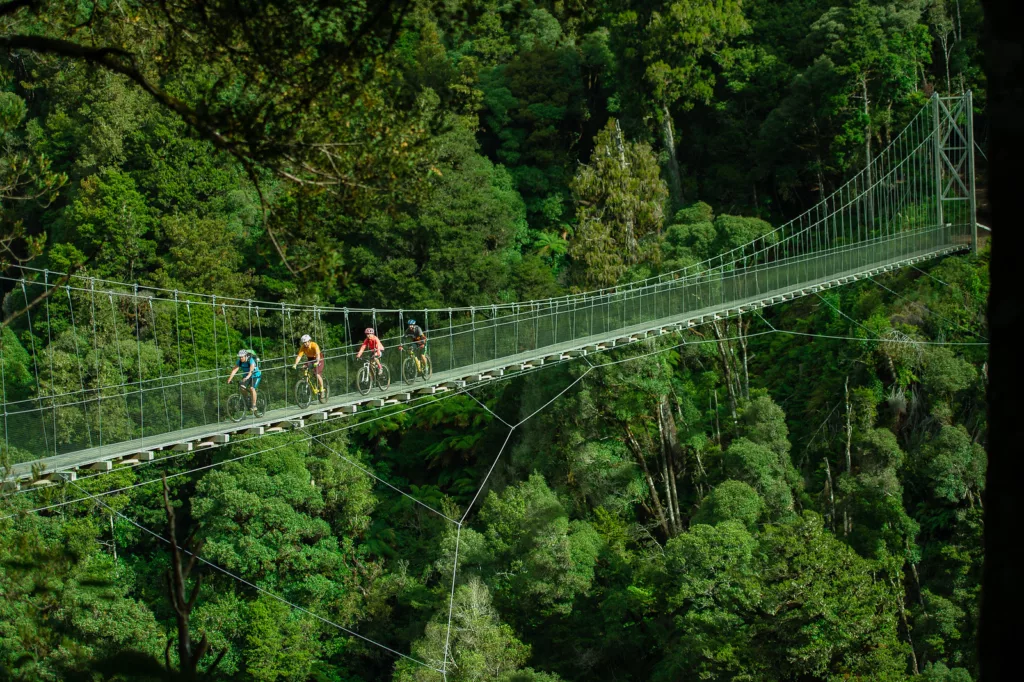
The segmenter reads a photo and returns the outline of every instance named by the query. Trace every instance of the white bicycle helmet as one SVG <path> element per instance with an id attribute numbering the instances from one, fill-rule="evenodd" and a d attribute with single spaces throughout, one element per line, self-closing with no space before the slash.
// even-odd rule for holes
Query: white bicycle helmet
<path id="1" fill-rule="evenodd" d="M 307 334 L 305 334 L 300 338 L 300 342 L 303 344 L 309 343 L 311 340 L 311 336 Z"/>
<path id="2" fill-rule="evenodd" d="M 249 355 L 249 351 L 245 349 L 240 349 L 237 354 L 238 358 L 243 359 Z"/>

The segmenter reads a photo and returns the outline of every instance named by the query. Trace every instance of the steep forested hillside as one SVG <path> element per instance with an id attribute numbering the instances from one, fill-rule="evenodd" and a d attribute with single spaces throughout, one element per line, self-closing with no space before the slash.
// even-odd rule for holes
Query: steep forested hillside
<path id="1" fill-rule="evenodd" d="M 984 516 L 987 247 L 696 329 L 515 378 L 347 429 L 274 434 L 56 486 L 0 494 L 0 679 L 439 680 L 537 680 L 909 680 L 968 682 L 977 678 L 976 635 Z M 79 332 L 26 313 L 18 266 L 223 296 L 341 306 L 412 308 L 490 304 L 611 286 L 701 262 L 766 233 L 832 192 L 889 143 L 933 93 L 974 92 L 976 135 L 984 141 L 986 97 L 978 44 L 982 18 L 978 0 L 414 0 L 385 3 L 250 1 L 78 2 L 0 1 L 0 364 L 4 402 L 32 397 L 34 357 L 66 357 Z M 166 367 L 153 330 L 145 361 Z M 114 347 L 95 349 L 95 363 L 117 361 Z M 51 370 L 53 387 L 82 379 Z M 19 444 L 7 438 L 0 467 Z M 202 562 L 167 545 L 170 536 Z"/>

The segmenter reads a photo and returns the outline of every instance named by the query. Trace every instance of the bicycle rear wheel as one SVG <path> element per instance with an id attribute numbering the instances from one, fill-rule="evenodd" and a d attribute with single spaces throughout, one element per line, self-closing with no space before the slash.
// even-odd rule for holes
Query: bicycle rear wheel
<path id="1" fill-rule="evenodd" d="M 256 410 L 255 417 L 263 417 L 266 412 L 267 401 L 264 395 L 258 393 L 256 404 Z"/>
<path id="2" fill-rule="evenodd" d="M 367 395 L 373 387 L 373 380 L 370 369 L 368 365 L 364 365 L 359 371 L 357 375 L 357 388 L 359 393 L 363 395 Z"/>
<path id="3" fill-rule="evenodd" d="M 312 393 L 308 381 L 304 378 L 299 380 L 298 380 L 295 386 L 295 399 L 298 406 L 303 409 L 309 406 L 312 397 Z"/>
<path id="4" fill-rule="evenodd" d="M 430 357 L 425 354 L 422 357 L 423 366 L 423 370 L 422 374 L 424 379 L 424 381 L 428 381 L 432 376 L 432 366 L 431 362 Z"/>
<path id="5" fill-rule="evenodd" d="M 330 386 L 328 381 L 325 378 L 323 381 L 323 389 L 320 393 L 318 397 L 321 403 L 325 403 L 328 401 L 330 393 Z"/>
<path id="6" fill-rule="evenodd" d="M 230 419 L 235 422 L 241 421 L 247 410 L 247 403 L 239 393 L 235 393 L 228 398 L 227 403 L 227 414 Z"/>

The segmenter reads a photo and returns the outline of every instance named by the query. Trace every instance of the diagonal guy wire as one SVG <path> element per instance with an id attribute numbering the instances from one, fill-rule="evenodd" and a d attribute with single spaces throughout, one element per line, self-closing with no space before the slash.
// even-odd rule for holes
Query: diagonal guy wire
<path id="1" fill-rule="evenodd" d="M 413 496 L 405 492 L 381 478 L 368 469 L 364 467 L 357 462 L 347 457 L 328 445 L 318 436 L 313 435 L 310 440 L 315 441 L 340 458 L 352 466 L 407 498 L 420 505 L 432 512 L 453 523 L 458 524 L 458 522 L 430 506 Z"/>

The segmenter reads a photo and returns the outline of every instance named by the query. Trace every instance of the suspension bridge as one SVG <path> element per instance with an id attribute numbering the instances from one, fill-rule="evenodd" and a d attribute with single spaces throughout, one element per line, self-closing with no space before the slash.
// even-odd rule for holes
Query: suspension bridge
<path id="1" fill-rule="evenodd" d="M 6 294 L 4 312 L 17 313 L 12 332 L 0 333 L 0 394 L 3 410 L 0 438 L 4 456 L 2 475 L 8 488 L 73 480 L 82 469 L 106 470 L 227 443 L 238 434 L 261 434 L 352 417 L 363 411 L 443 392 L 753 311 L 930 259 L 977 248 L 974 142 L 971 93 L 955 97 L 933 96 L 904 129 L 854 177 L 797 218 L 742 246 L 690 267 L 612 288 L 540 300 L 472 307 L 402 310 L 359 309 L 234 299 L 17 267 L 0 276 Z M 227 418 L 227 401 L 238 389 L 225 383 L 239 348 L 252 348 L 261 360 L 266 412 L 235 422 Z M 297 407 L 293 363 L 301 334 L 310 333 L 323 349 L 329 401 Z M 364 395 L 355 390 L 356 376 L 364 361 L 355 358 L 364 327 L 375 327 L 387 348 L 382 359 L 393 375 L 391 387 Z M 397 350 L 408 317 L 415 317 L 426 331 L 434 373 L 407 385 L 400 376 L 403 357 Z"/>

